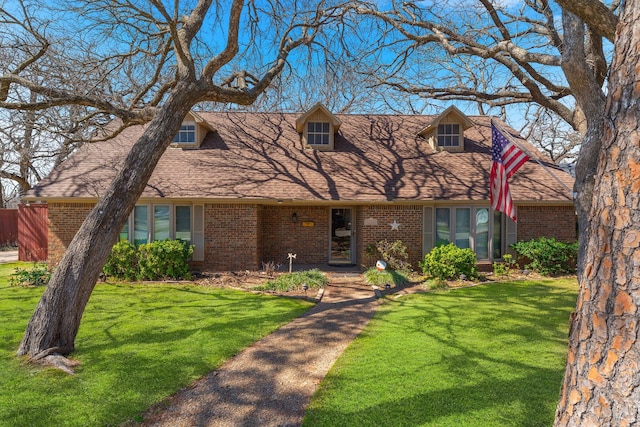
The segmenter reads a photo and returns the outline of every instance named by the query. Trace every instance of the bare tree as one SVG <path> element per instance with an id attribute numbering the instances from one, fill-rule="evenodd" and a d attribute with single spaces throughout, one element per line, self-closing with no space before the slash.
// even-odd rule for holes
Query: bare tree
<path id="1" fill-rule="evenodd" d="M 469 100 L 493 107 L 504 107 L 520 103 L 534 103 L 554 113 L 583 136 L 576 168 L 576 202 L 580 231 L 578 280 L 580 285 L 577 307 L 572 319 L 567 364 L 562 393 L 556 415 L 556 426 L 634 425 L 640 421 L 638 362 L 640 355 L 638 308 L 640 304 L 640 190 L 640 151 L 638 140 L 640 125 L 640 107 L 638 103 L 640 1 L 555 0 L 561 6 L 562 22 L 556 22 L 556 6 L 545 0 L 525 0 L 518 11 L 496 7 L 493 1 L 479 0 L 475 8 L 467 1 L 464 8 L 453 9 L 451 1 L 443 6 L 394 1 L 389 9 L 383 9 L 359 2 L 358 13 L 379 19 L 385 32 L 390 27 L 396 32 L 386 47 L 396 49 L 381 69 L 379 83 L 408 93 L 450 100 Z M 605 45 L 613 42 L 614 60 L 609 64 Z M 426 61 L 429 66 L 421 66 L 412 61 Z"/>
<path id="2" fill-rule="evenodd" d="M 11 43 L 2 43 L 1 56 L 14 59 L 0 66 L 0 108 L 29 111 L 52 107 L 78 105 L 87 107 L 89 117 L 117 118 L 120 126 L 108 128 L 108 137 L 133 124 L 148 123 L 142 136 L 134 145 L 112 183 L 83 223 L 56 269 L 28 325 L 18 353 L 38 360 L 52 354 L 67 355 L 74 350 L 74 342 L 84 309 L 111 248 L 157 163 L 179 129 L 185 115 L 198 103 L 208 102 L 250 105 L 263 93 L 284 68 L 288 57 L 295 48 L 311 43 L 322 26 L 336 19 L 338 9 L 329 8 L 323 3 L 308 5 L 298 2 L 245 2 L 237 0 L 224 4 L 206 0 L 187 2 L 192 8 L 177 2 L 92 0 L 60 3 L 55 9 L 48 3 L 37 4 L 22 0 L 15 9 L 0 8 L 0 37 Z M 37 94 L 36 101 L 21 101 L 21 95 L 27 92 Z M 261 57 L 252 56 L 257 45 L 261 45 Z M 54 16 L 49 22 L 42 16 Z"/>
<path id="3" fill-rule="evenodd" d="M 4 200 L 10 201 L 17 200 L 56 166 L 66 159 L 75 149 L 90 137 L 92 130 L 99 128 L 100 124 L 87 122 L 76 123 L 75 118 L 84 116 L 86 112 L 83 107 L 75 106 L 66 108 L 50 109 L 39 111 L 20 111 L 8 110 L 0 111 L 0 179 L 4 184 Z"/>
<path id="4" fill-rule="evenodd" d="M 638 390 L 638 362 L 640 355 L 638 308 L 640 301 L 638 262 L 640 258 L 640 206 L 638 184 L 640 109 L 637 102 L 640 54 L 637 49 L 639 43 L 640 1 L 625 1 L 615 33 L 611 31 L 613 26 L 602 22 L 615 22 L 619 19 L 610 12 L 606 12 L 598 0 L 557 1 L 565 10 L 563 17 L 566 48 L 563 53 L 564 68 L 575 97 L 588 119 L 588 130 L 582 145 L 577 167 L 577 205 L 581 230 L 581 246 L 579 275 L 580 289 L 577 306 L 572 322 L 567 363 L 561 398 L 556 414 L 556 425 L 572 425 L 591 426 L 637 424 L 640 412 Z M 614 60 L 611 67 L 606 94 L 596 90 L 599 81 L 591 72 L 590 64 L 585 63 L 585 33 L 591 37 L 598 33 L 614 43 Z M 579 17 L 568 11 L 579 13 Z"/>
<path id="5" fill-rule="evenodd" d="M 384 34 L 379 45 L 387 55 L 377 55 L 372 63 L 380 64 L 377 68 L 372 66 L 369 75 L 377 80 L 376 85 L 396 89 L 411 96 L 446 101 L 468 101 L 479 105 L 482 113 L 493 111 L 513 111 L 516 107 L 535 103 L 563 120 L 582 135 L 588 130 L 583 107 L 573 97 L 573 87 L 565 76 L 563 52 L 565 44 L 561 22 L 558 22 L 558 8 L 547 0 L 528 0 L 518 4 L 478 0 L 474 2 L 450 0 L 431 4 L 393 0 L 390 5 L 358 2 L 354 9 L 364 17 L 376 19 L 379 24 L 377 34 Z M 590 73 L 596 77 L 600 93 L 607 74 L 609 53 L 605 50 L 602 36 L 589 30 L 583 39 L 584 50 Z M 613 0 L 607 5 L 599 2 L 599 11 L 605 10 L 612 17 L 619 6 L 619 1 Z M 603 25 L 611 24 L 611 20 L 598 13 Z"/>
<path id="6" fill-rule="evenodd" d="M 553 112 L 549 110 L 536 105 L 532 104 L 527 110 L 524 116 L 526 124 L 520 131 L 521 135 L 539 148 L 544 152 L 556 163 L 572 164 L 576 161 L 583 135 L 572 129 L 569 125 Z"/>

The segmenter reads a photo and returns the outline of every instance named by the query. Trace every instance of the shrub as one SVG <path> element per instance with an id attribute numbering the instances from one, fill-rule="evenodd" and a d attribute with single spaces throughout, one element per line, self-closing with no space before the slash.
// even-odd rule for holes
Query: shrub
<path id="1" fill-rule="evenodd" d="M 188 278 L 189 274 L 189 268 L 188 261 L 193 252 L 193 246 L 182 240 L 164 240 L 140 245 L 138 248 L 138 259 L 139 271 L 138 278 L 144 280 L 173 279 L 179 279 Z"/>
<path id="2" fill-rule="evenodd" d="M 387 263 L 387 268 L 392 270 L 407 271 L 411 271 L 412 267 L 408 260 L 407 248 L 400 239 L 392 242 L 384 239 L 377 242 L 374 246 L 368 245 L 365 249 L 367 255 L 376 254 Z"/>
<path id="3" fill-rule="evenodd" d="M 474 279 L 478 277 L 477 262 L 475 253 L 469 248 L 464 249 L 456 247 L 452 242 L 448 244 L 436 246 L 428 253 L 420 264 L 424 274 L 429 277 L 445 280 L 457 279 L 463 274 L 470 279 Z"/>
<path id="4" fill-rule="evenodd" d="M 493 271 L 496 276 L 509 276 L 512 270 L 518 268 L 518 264 L 516 262 L 510 254 L 504 254 L 503 257 L 503 262 L 493 262 Z"/>
<path id="5" fill-rule="evenodd" d="M 553 238 L 540 237 L 541 238 L 518 242 L 512 245 L 519 255 L 530 261 L 525 267 L 543 275 L 549 275 L 570 274 L 576 272 L 576 265 L 578 245 L 577 242 L 570 244 L 558 241 Z"/>
<path id="6" fill-rule="evenodd" d="M 46 286 L 51 276 L 51 274 L 46 265 L 42 264 L 36 264 L 30 269 L 26 269 L 16 268 L 14 273 L 10 276 L 9 282 L 11 286 L 29 287 L 40 286 Z"/>
<path id="7" fill-rule="evenodd" d="M 402 285 L 408 282 L 409 279 L 406 273 L 400 271 L 388 270 L 378 271 L 376 267 L 372 267 L 365 271 L 364 276 L 365 282 L 372 285 L 383 286 L 387 284 L 392 284 L 396 286 Z"/>
<path id="8" fill-rule="evenodd" d="M 137 248 L 128 241 L 121 241 L 115 244 L 103 270 L 104 275 L 120 280 L 149 280 L 172 279 L 183 279 L 189 277 L 189 268 L 188 261 L 193 252 L 193 246 L 181 240 L 164 240 L 141 245 Z"/>
<path id="9" fill-rule="evenodd" d="M 311 270 L 298 272 L 287 273 L 280 275 L 276 280 L 269 280 L 263 285 L 255 287 L 253 288 L 257 290 L 270 290 L 283 292 L 287 292 L 295 289 L 302 288 L 303 283 L 306 283 L 309 289 L 321 288 L 325 286 L 328 281 L 326 275 L 316 268 Z"/>
<path id="10" fill-rule="evenodd" d="M 105 265 L 103 268 L 103 273 L 107 276 L 122 280 L 136 280 L 138 276 L 138 254 L 134 245 L 127 241 L 119 241 L 114 245 Z"/>

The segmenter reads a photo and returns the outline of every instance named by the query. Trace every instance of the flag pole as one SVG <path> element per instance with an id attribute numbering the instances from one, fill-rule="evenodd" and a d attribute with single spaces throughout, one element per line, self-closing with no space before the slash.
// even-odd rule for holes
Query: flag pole
<path id="1" fill-rule="evenodd" d="M 494 117 L 491 117 L 490 121 L 492 125 L 496 127 L 506 138 L 520 149 L 530 158 L 535 160 L 543 169 L 547 173 L 553 178 L 565 189 L 572 200 L 574 199 L 573 192 L 556 176 L 539 160 L 537 156 L 532 156 L 530 152 L 517 143 L 510 133 L 505 130 L 496 120 L 494 123 Z"/>

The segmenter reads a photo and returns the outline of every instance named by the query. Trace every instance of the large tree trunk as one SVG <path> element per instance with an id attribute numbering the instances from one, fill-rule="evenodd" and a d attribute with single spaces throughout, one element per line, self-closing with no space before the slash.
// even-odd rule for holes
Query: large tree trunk
<path id="1" fill-rule="evenodd" d="M 108 189 L 85 220 L 64 254 L 51 279 L 29 323 L 18 351 L 18 355 L 27 355 L 35 360 L 54 353 L 67 355 L 74 350 L 74 343 L 84 310 L 106 260 L 128 216 L 146 185 L 157 163 L 179 129 L 183 119 L 194 102 L 195 87 L 187 83 L 178 83 L 165 105 L 158 110 L 145 132 L 132 148 L 120 170 Z"/>
<path id="2" fill-rule="evenodd" d="M 562 392 L 556 415 L 556 426 L 626 426 L 640 423 L 640 319 L 638 309 L 640 302 L 640 51 L 640 33 L 638 27 L 640 20 L 640 0 L 627 0 L 618 26 L 604 122 L 590 132 L 600 132 L 602 138 L 587 231 L 583 267 L 579 273 L 580 290 L 571 329 L 567 364 Z"/>

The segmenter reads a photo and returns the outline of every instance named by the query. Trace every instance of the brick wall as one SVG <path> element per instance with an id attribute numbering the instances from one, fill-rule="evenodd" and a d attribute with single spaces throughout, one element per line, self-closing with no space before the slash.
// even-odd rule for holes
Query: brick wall
<path id="1" fill-rule="evenodd" d="M 307 264 L 328 264 L 328 253 L 329 207 L 288 206 L 264 206 L 261 211 L 261 262 L 274 262 L 288 265 L 287 254 L 292 252 L 297 255 L 294 263 Z M 297 221 L 293 223 L 292 216 L 295 212 Z M 302 223 L 314 223 L 306 226 Z"/>
<path id="2" fill-rule="evenodd" d="M 205 209 L 204 229 L 205 237 L 205 260 L 201 267 L 211 270 L 255 270 L 259 269 L 258 221 L 259 217 L 258 213 L 259 209 L 257 205 L 217 204 L 206 204 Z"/>
<path id="3" fill-rule="evenodd" d="M 83 204 L 77 203 L 48 203 L 48 263 L 50 267 L 56 266 L 60 261 L 65 251 L 86 217 L 95 204 L 87 203 Z"/>
<path id="4" fill-rule="evenodd" d="M 573 242 L 577 240 L 577 229 L 576 227 L 577 219 L 574 206 L 526 206 L 518 205 L 517 210 L 518 219 L 517 222 L 517 241 L 526 241 L 540 237 L 552 237 L 560 241 L 567 242 Z"/>
<path id="5" fill-rule="evenodd" d="M 402 205 L 390 206 L 377 206 L 362 206 L 357 209 L 357 243 L 358 263 L 364 268 L 370 268 L 375 261 L 368 258 L 364 252 L 367 245 L 382 239 L 386 239 L 390 241 L 401 240 L 406 247 L 410 262 L 416 271 L 418 267 L 418 263 L 422 258 L 423 212 L 422 206 L 406 206 Z M 391 225 L 395 219 L 400 225 L 397 230 L 392 230 Z"/>

